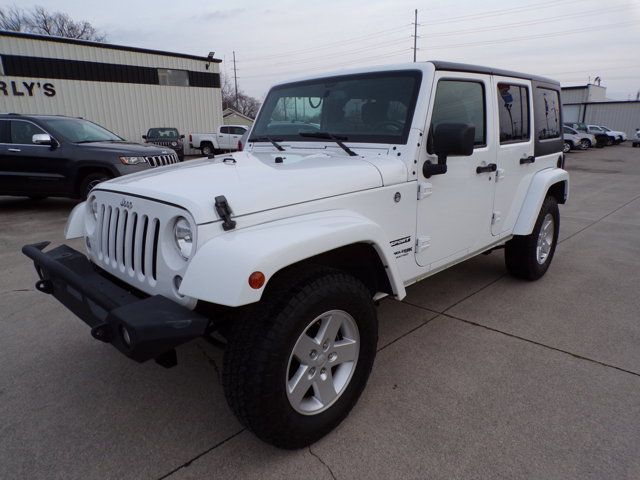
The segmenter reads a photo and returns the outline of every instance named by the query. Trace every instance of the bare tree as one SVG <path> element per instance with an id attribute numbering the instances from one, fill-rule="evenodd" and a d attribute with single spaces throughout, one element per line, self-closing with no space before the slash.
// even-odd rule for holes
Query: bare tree
<path id="1" fill-rule="evenodd" d="M 229 77 L 221 75 L 222 109 L 231 108 L 244 115 L 254 119 L 257 114 L 260 106 L 260 101 L 246 94 L 242 90 L 238 90 L 237 101 L 236 100 L 235 86 Z"/>
<path id="2" fill-rule="evenodd" d="M 0 29 L 14 31 L 54 36 L 103 42 L 107 40 L 107 35 L 99 31 L 88 22 L 83 20 L 77 21 L 73 20 L 70 16 L 62 12 L 51 12 L 42 7 L 37 6 L 30 10 L 21 9 L 15 5 L 6 9 L 0 8 Z"/>

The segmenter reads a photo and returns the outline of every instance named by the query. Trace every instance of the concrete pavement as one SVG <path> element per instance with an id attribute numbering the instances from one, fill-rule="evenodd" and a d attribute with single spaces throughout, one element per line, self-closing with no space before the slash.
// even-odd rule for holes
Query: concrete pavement
<path id="1" fill-rule="evenodd" d="M 548 274 L 536 283 L 518 282 L 505 274 L 502 251 L 475 258 L 413 286 L 403 303 L 385 299 L 379 307 L 380 331 L 379 352 L 368 387 L 349 417 L 338 429 L 310 448 L 290 453 L 263 444 L 240 426 L 226 405 L 219 380 L 221 353 L 202 340 L 179 348 L 179 366 L 168 371 L 152 363 L 138 365 L 91 338 L 86 327 L 52 299 L 34 290 L 35 273 L 19 249 L 24 243 L 46 239 L 61 243 L 64 221 L 74 203 L 67 200 L 32 201 L 0 197 L 0 384 L 0 478 L 146 478 L 150 479 L 223 478 L 560 478 L 565 479 L 640 478 L 640 203 L 640 150 L 625 145 L 567 155 L 572 184 L 570 203 L 561 208 L 561 241 Z"/>

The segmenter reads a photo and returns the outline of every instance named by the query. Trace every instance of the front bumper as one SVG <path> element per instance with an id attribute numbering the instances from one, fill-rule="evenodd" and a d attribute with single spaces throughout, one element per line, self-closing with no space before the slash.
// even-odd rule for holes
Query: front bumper
<path id="1" fill-rule="evenodd" d="M 94 338 L 111 344 L 128 357 L 140 363 L 154 358 L 167 367 L 175 363 L 174 347 L 208 333 L 212 322 L 208 318 L 160 295 L 149 296 L 128 290 L 101 272 L 81 253 L 65 245 L 43 252 L 48 242 L 24 246 L 22 250 L 25 255 L 32 259 L 40 279 L 35 285 L 38 290 L 52 295 L 88 325 Z M 166 359 L 173 357 L 173 362 Z"/>

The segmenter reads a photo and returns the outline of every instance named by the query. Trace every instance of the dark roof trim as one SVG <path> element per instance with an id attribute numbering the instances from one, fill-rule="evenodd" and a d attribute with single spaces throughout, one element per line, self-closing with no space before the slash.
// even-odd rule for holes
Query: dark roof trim
<path id="1" fill-rule="evenodd" d="M 481 66 L 460 63 L 443 61 L 430 61 L 435 65 L 436 70 L 455 71 L 477 73 L 510 77 L 533 80 L 560 86 L 558 81 L 548 78 L 524 73 Z"/>
<path id="2" fill-rule="evenodd" d="M 63 43 L 67 43 L 91 47 L 134 52 L 182 58 L 201 61 L 209 61 L 207 57 L 171 52 L 119 45 L 59 37 L 33 34 L 28 33 L 0 30 L 0 37 L 4 36 L 21 38 L 25 38 L 44 41 Z M 215 59 L 211 60 L 214 63 L 221 63 L 222 59 Z"/>
<path id="3" fill-rule="evenodd" d="M 577 102 L 563 103 L 563 105 L 582 105 L 605 104 L 640 104 L 640 100 L 612 100 L 610 101 L 585 102 Z"/>
<path id="4" fill-rule="evenodd" d="M 583 85 L 581 86 L 573 86 L 561 87 L 563 91 L 564 90 L 573 90 L 584 89 L 588 89 L 589 85 Z"/>

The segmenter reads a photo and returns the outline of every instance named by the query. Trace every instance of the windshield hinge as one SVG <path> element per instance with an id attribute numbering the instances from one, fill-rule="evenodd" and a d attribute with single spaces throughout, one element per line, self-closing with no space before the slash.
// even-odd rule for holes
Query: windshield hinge
<path id="1" fill-rule="evenodd" d="M 223 221 L 222 226 L 223 230 L 227 231 L 234 229 L 236 225 L 235 221 L 231 220 L 231 216 L 232 212 L 227 200 L 225 196 L 216 196 L 215 199 L 215 207 L 218 214 Z"/>
<path id="2" fill-rule="evenodd" d="M 431 195 L 432 193 L 432 184 L 429 182 L 420 182 L 418 185 L 418 190 L 417 199 L 420 200 L 425 198 Z"/>

